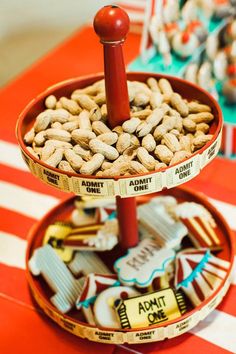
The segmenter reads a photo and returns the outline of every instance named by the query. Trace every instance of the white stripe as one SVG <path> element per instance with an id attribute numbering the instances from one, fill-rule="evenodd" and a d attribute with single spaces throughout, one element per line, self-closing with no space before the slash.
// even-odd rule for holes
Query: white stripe
<path id="1" fill-rule="evenodd" d="M 148 46 L 149 32 L 148 28 L 149 28 L 150 21 L 152 12 L 152 2 L 151 0 L 147 0 L 146 5 L 146 7 L 144 17 L 144 23 L 142 35 L 140 43 L 140 49 L 139 49 L 141 56 L 142 60 L 145 62 L 146 59 L 145 52 Z"/>
<path id="2" fill-rule="evenodd" d="M 224 217 L 231 229 L 236 230 L 236 206 L 231 204 L 220 201 L 212 198 L 208 198 L 209 200 Z"/>
<path id="3" fill-rule="evenodd" d="M 129 12 L 128 10 L 128 14 L 131 22 L 143 22 L 144 20 L 144 14 L 143 14 L 139 12 L 135 12 L 130 10 Z"/>
<path id="4" fill-rule="evenodd" d="M 20 151 L 17 145 L 0 140 L 0 163 L 13 167 L 18 168 L 25 171 L 29 171 L 21 156 Z M 232 229 L 236 230 L 236 206 L 212 198 L 208 198 L 212 203 L 222 214 Z M 1 199 L 1 193 L 0 195 L 0 201 Z"/>
<path id="5" fill-rule="evenodd" d="M 14 211 L 24 215 L 39 219 L 45 215 L 51 208 L 58 204 L 59 200 L 57 198 L 35 192 L 22 187 L 11 184 L 7 182 L 0 181 L 0 206 Z M 14 220 L 11 221 L 14 222 Z"/>
<path id="6" fill-rule="evenodd" d="M 135 8 L 142 9 L 144 10 L 146 5 L 146 0 L 117 0 L 116 2 L 118 5 L 121 4 L 122 8 L 126 9 L 126 5 L 127 7 L 128 9 L 130 5 L 131 6 Z"/>
<path id="7" fill-rule="evenodd" d="M 4 164 L 11 167 L 17 168 L 21 170 L 29 172 L 29 170 L 22 158 L 21 156 L 20 149 L 16 144 L 14 144 L 0 140 L 0 163 Z"/>
<path id="8" fill-rule="evenodd" d="M 233 353 L 236 353 L 236 342 L 235 335 L 236 321 L 236 317 L 233 316 L 218 310 L 214 310 L 205 320 L 200 322 L 200 323 L 190 331 L 197 336 L 220 347 Z"/>
<path id="9" fill-rule="evenodd" d="M 16 236 L 6 232 L 0 231 L 0 263 L 2 263 L 8 266 L 16 267 L 21 269 L 25 269 L 25 258 L 27 243 L 27 241 L 20 238 Z"/>

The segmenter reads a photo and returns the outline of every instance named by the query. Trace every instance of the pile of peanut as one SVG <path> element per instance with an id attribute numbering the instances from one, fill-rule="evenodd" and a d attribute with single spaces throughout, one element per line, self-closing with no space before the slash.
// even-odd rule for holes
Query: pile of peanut
<path id="1" fill-rule="evenodd" d="M 73 91 L 70 98 L 63 97 L 57 98 L 53 95 L 48 96 L 45 100 L 46 109 L 37 116 L 33 128 L 25 134 L 24 140 L 30 153 L 47 164 L 69 172 L 108 177 L 144 173 L 160 169 L 174 164 L 183 160 L 202 147 L 213 138 L 209 133 L 210 123 L 214 118 L 210 106 L 194 101 L 189 102 L 181 97 L 178 93 L 174 92 L 168 80 L 163 78 L 158 81 L 150 76 L 146 83 L 134 81 L 128 83 L 130 107 L 130 118 L 120 126 L 110 129 L 107 124 L 107 111 L 104 80 L 99 81 L 90 86 Z"/>

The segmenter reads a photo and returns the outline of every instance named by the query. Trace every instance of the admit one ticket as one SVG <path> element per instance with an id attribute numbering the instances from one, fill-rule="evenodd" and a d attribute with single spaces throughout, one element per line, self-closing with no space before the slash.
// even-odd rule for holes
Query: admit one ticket
<path id="1" fill-rule="evenodd" d="M 165 322 L 176 319 L 186 312 L 186 305 L 182 294 L 174 291 L 170 288 L 162 290 L 147 294 L 119 301 L 119 302 L 116 306 L 116 311 L 120 321 L 122 328 L 133 328 L 146 327 L 159 324 Z"/>

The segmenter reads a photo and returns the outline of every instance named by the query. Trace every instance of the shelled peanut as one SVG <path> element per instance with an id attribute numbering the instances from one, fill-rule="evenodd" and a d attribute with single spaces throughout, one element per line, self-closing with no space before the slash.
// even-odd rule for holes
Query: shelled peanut
<path id="1" fill-rule="evenodd" d="M 161 169 L 179 162 L 190 156 L 213 138 L 209 133 L 210 125 L 214 118 L 210 107 L 197 101 L 188 102 L 178 93 L 173 90 L 169 81 L 163 78 L 158 81 L 154 78 L 149 78 L 146 83 L 135 81 L 128 81 L 128 85 L 130 105 L 130 118 L 121 125 L 111 129 L 108 125 L 106 101 L 104 80 L 99 81 L 87 87 L 73 91 L 70 98 L 51 95 L 45 99 L 45 110 L 36 117 L 34 125 L 24 136 L 24 140 L 29 152 L 50 166 L 56 167 L 64 171 L 106 177 L 137 174 Z"/>

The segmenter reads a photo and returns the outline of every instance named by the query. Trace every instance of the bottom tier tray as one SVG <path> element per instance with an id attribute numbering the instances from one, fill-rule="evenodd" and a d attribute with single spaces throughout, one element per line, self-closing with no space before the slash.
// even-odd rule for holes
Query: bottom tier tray
<path id="1" fill-rule="evenodd" d="M 180 202 L 188 201 L 199 203 L 205 206 L 215 219 L 219 232 L 219 237 L 222 245 L 222 249 L 216 253 L 218 257 L 231 263 L 227 271 L 227 275 L 215 292 L 198 306 L 184 314 L 180 318 L 157 325 L 152 325 L 147 328 L 129 329 L 115 329 L 89 325 L 85 320 L 81 311 L 74 309 L 66 314 L 61 313 L 54 307 L 50 301 L 50 297 L 52 293 L 41 276 L 37 277 L 33 276 L 29 271 L 28 262 L 31 257 L 34 250 L 42 245 L 43 236 L 48 225 L 56 221 L 67 220 L 74 207 L 74 202 L 76 197 L 71 197 L 61 203 L 53 209 L 31 230 L 29 240 L 26 259 L 27 265 L 27 278 L 35 300 L 45 313 L 49 317 L 64 329 L 72 333 L 77 336 L 98 342 L 117 344 L 126 343 L 141 343 L 157 341 L 178 336 L 188 331 L 195 326 L 202 320 L 221 302 L 229 287 L 234 253 L 232 236 L 228 225 L 220 214 L 208 201 L 203 195 L 182 187 L 160 192 L 157 196 L 164 195 L 174 196 Z M 107 266 L 111 267 L 113 262 L 120 253 L 119 245 L 111 251 L 102 252 L 98 253 Z M 158 194 L 153 194 L 146 196 L 137 198 L 137 203 L 142 203 L 147 202 Z"/>

